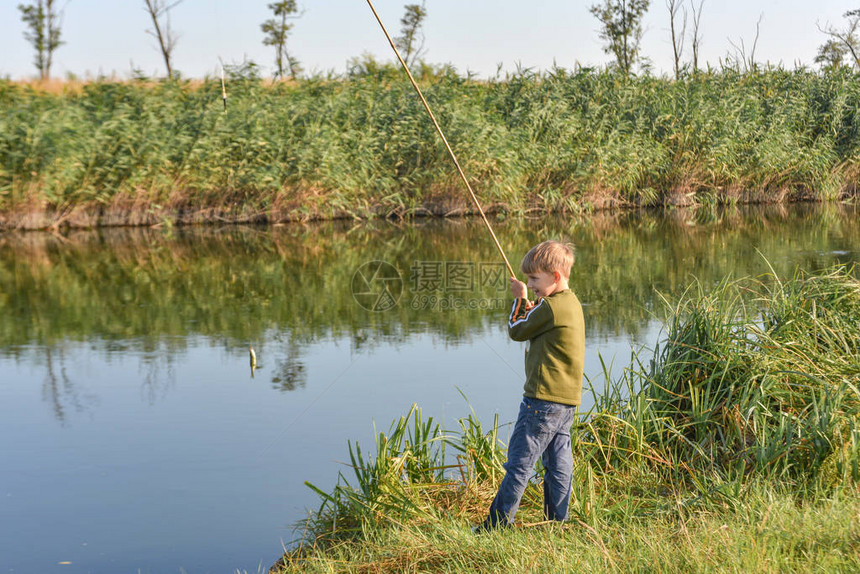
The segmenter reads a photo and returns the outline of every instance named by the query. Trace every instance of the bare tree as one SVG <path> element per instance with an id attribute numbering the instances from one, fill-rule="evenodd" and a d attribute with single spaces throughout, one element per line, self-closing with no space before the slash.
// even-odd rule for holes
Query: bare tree
<path id="1" fill-rule="evenodd" d="M 816 63 L 820 61 L 819 58 L 825 58 L 829 52 L 832 59 L 837 51 L 836 44 L 842 46 L 842 55 L 850 53 L 856 67 L 860 67 L 860 38 L 858 38 L 858 32 L 860 32 L 860 9 L 855 9 L 847 12 L 842 16 L 848 20 L 846 28 L 840 30 L 829 24 L 823 28 L 819 25 L 819 30 L 830 37 L 829 41 L 819 48 L 819 55 L 816 59 Z"/>
<path id="2" fill-rule="evenodd" d="M 745 44 L 743 38 L 739 38 L 739 45 L 734 42 L 729 38 L 729 41 L 735 51 L 735 61 L 743 64 L 743 71 L 747 72 L 755 70 L 757 66 L 755 62 L 755 53 L 760 34 L 760 26 L 763 19 L 763 13 L 761 13 L 756 25 L 756 32 L 749 55 L 747 56 Z"/>
<path id="3" fill-rule="evenodd" d="M 168 3 L 164 0 L 144 0 L 146 10 L 152 19 L 153 25 L 153 29 L 147 29 L 146 32 L 157 39 L 166 66 L 168 78 L 173 77 L 172 54 L 178 40 L 176 33 L 171 29 L 170 18 L 170 11 L 185 0 L 176 0 L 172 3 Z"/>
<path id="4" fill-rule="evenodd" d="M 27 28 L 24 34 L 25 39 L 32 45 L 35 51 L 34 65 L 38 70 L 42 80 L 49 79 L 53 58 L 53 52 L 64 43 L 61 39 L 62 11 L 57 12 L 54 0 L 39 0 L 29 4 L 19 4 L 18 8 L 21 13 L 21 17 Z"/>
<path id="5" fill-rule="evenodd" d="M 424 2 L 421 4 L 410 4 L 405 6 L 405 13 L 401 20 L 401 35 L 395 39 L 396 46 L 400 50 L 407 65 L 410 66 L 423 55 L 424 47 L 423 23 L 427 13 Z"/>
<path id="6" fill-rule="evenodd" d="M 698 59 L 702 36 L 699 31 L 700 29 L 700 22 L 704 0 L 699 1 L 698 7 L 696 7 L 695 0 L 690 0 L 692 15 L 692 32 L 691 39 L 692 63 L 692 68 L 694 72 L 698 70 Z"/>
<path id="7" fill-rule="evenodd" d="M 683 0 L 666 0 L 666 6 L 669 12 L 670 18 L 670 29 L 673 48 L 674 66 L 674 70 L 676 79 L 680 79 L 681 73 L 681 59 L 683 55 L 684 41 L 686 35 L 687 19 L 687 10 L 683 5 Z M 677 28 L 676 21 L 680 10 L 683 16 L 681 24 L 680 31 Z"/>

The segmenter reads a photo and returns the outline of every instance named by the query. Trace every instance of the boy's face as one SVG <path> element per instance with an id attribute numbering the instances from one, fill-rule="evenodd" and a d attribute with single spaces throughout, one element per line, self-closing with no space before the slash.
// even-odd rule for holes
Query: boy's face
<path id="1" fill-rule="evenodd" d="M 547 272 L 540 271 L 527 274 L 528 280 L 527 287 L 534 292 L 536 297 L 547 297 L 562 289 L 561 282 L 561 275 L 559 271 L 551 272 Z"/>

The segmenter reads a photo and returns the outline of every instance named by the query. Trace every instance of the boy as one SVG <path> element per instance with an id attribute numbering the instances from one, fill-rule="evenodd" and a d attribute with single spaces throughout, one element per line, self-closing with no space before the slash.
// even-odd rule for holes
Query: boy
<path id="1" fill-rule="evenodd" d="M 485 521 L 474 530 L 479 532 L 512 525 L 520 502 L 538 457 L 542 457 L 544 469 L 544 513 L 547 520 L 564 521 L 567 517 L 573 465 L 569 430 L 573 423 L 575 411 L 581 400 L 585 338 L 583 314 L 579 300 L 569 288 L 568 281 L 574 258 L 572 246 L 554 241 L 546 241 L 531 249 L 522 260 L 521 268 L 528 278 L 528 285 L 512 277 L 510 283 L 514 300 L 508 324 L 509 336 L 516 341 L 528 341 L 526 348 L 524 396 L 509 444 L 505 475 Z M 535 293 L 537 303 L 532 303 L 527 298 L 527 287 Z"/>

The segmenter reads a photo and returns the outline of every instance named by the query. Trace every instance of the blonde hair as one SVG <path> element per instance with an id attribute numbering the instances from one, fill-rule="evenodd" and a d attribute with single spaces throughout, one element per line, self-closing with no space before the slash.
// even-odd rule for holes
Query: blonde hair
<path id="1" fill-rule="evenodd" d="M 573 243 L 563 243 L 558 241 L 550 240 L 541 243 L 532 248 L 524 257 L 521 263 L 521 271 L 526 274 L 541 272 L 551 273 L 558 270 L 564 277 L 569 278 L 571 268 L 575 260 Z"/>

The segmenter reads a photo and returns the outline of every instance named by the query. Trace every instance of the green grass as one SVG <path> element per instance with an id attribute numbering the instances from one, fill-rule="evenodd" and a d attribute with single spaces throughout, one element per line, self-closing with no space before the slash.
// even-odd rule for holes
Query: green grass
<path id="1" fill-rule="evenodd" d="M 741 509 L 729 512 L 703 512 L 672 517 L 634 518 L 620 523 L 603 521 L 593 525 L 574 523 L 558 526 L 515 529 L 476 538 L 463 520 L 447 517 L 420 524 L 412 523 L 396 528 L 374 530 L 360 541 L 325 547 L 307 547 L 275 572 L 335 572 L 376 573 L 399 572 L 438 572 L 461 573 L 510 572 L 655 572 L 701 573 L 711 572 L 822 573 L 856 572 L 860 565 L 858 549 L 860 542 L 860 504 L 856 495 L 842 493 L 799 504 L 794 493 L 753 486 L 744 493 L 745 501 Z"/>
<path id="2" fill-rule="evenodd" d="M 0 209 L 2 226 L 191 223 L 205 221 L 279 221 L 311 218 L 393 216 L 460 213 L 471 210 L 462 185 L 424 111 L 398 69 L 366 65 L 349 77 L 311 78 L 292 83 L 267 83 L 239 70 L 229 80 L 229 110 L 222 111 L 219 80 L 121 83 L 105 81 L 69 85 L 60 93 L 0 80 Z M 627 79 L 606 71 L 557 69 L 544 74 L 524 73 L 491 81 L 468 80 L 446 68 L 426 68 L 420 81 L 483 204 L 491 211 L 547 210 L 573 212 L 609 204 L 730 203 L 765 200 L 812 199 L 830 200 L 856 193 L 860 142 L 860 81 L 848 71 L 822 75 L 806 70 L 765 69 L 742 75 L 731 69 L 698 73 L 679 81 L 648 76 Z"/>
<path id="3" fill-rule="evenodd" d="M 331 493 L 315 488 L 323 503 L 305 524 L 302 543 L 286 555 L 280 569 L 285 572 L 444 572 L 525 571 L 796 572 L 855 572 L 860 565 L 860 280 L 842 267 L 783 279 L 774 276 L 721 283 L 706 291 L 697 284 L 669 307 L 666 338 L 648 363 L 637 358 L 617 377 L 605 370 L 592 410 L 585 414 L 572 432 L 575 463 L 570 522 L 562 526 L 542 524 L 539 479 L 528 488 L 519 514 L 520 529 L 474 537 L 468 527 L 482 519 L 503 473 L 503 447 L 498 440 L 498 420 L 489 430 L 481 427 L 474 412 L 461 420 L 457 431 L 444 431 L 415 406 L 386 433 L 378 431 L 375 454 L 369 455 L 350 443 L 351 471 L 343 474 Z"/>

